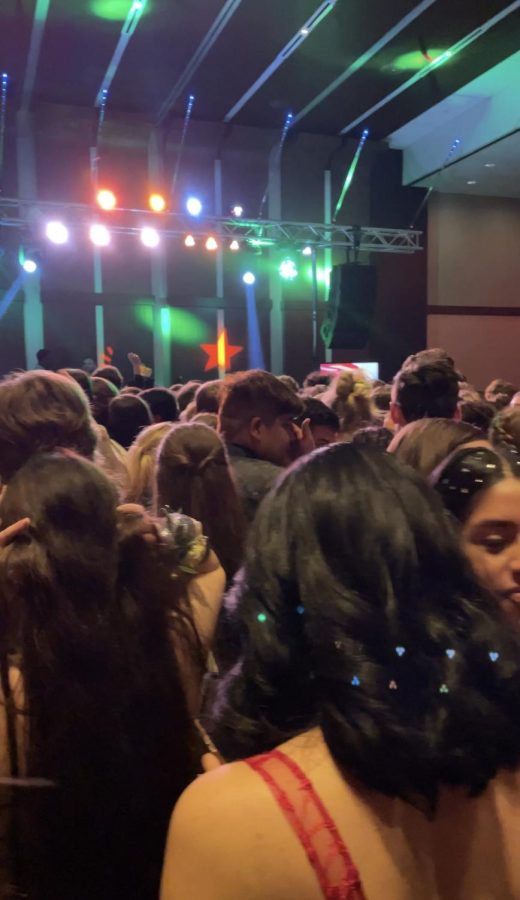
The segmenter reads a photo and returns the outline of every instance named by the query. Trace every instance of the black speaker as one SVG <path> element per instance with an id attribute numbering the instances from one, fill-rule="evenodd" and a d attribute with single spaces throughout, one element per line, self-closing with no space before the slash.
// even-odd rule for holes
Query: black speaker
<path id="1" fill-rule="evenodd" d="M 330 286 L 327 314 L 321 326 L 321 335 L 327 349 L 361 349 L 365 347 L 370 337 L 370 329 L 376 301 L 376 267 L 371 265 L 345 264 L 333 267 Z"/>

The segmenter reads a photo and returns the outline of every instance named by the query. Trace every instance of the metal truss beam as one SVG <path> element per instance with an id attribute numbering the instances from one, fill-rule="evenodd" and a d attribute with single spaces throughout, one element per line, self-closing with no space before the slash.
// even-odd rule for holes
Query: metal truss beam
<path id="1" fill-rule="evenodd" d="M 188 233 L 199 239 L 210 236 L 218 236 L 220 240 L 235 240 L 253 247 L 302 248 L 307 245 L 312 249 L 336 247 L 354 251 L 411 254 L 422 250 L 421 241 L 422 232 L 417 230 L 351 226 L 334 224 L 265 220 L 239 219 L 224 217 L 207 217 L 196 219 L 181 214 L 166 214 L 160 217 L 151 215 L 149 210 L 129 209 L 119 209 L 101 218 L 114 234 L 139 234 L 143 224 L 155 226 L 163 238 L 185 237 Z M 1 199 L 0 204 L 0 227 L 15 227 L 32 230 L 36 239 L 39 222 L 43 223 L 51 214 L 57 218 L 64 218 L 72 229 L 81 228 L 99 217 L 99 211 L 88 205 L 41 202 L 28 206 L 15 199 Z"/>

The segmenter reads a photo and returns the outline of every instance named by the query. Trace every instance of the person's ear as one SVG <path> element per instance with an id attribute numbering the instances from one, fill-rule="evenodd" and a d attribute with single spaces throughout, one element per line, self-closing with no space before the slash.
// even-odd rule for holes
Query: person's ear
<path id="1" fill-rule="evenodd" d="M 259 416 L 255 416 L 250 420 L 248 428 L 249 434 L 252 439 L 257 441 L 260 440 L 263 426 L 263 421 Z"/>
<path id="2" fill-rule="evenodd" d="M 399 405 L 395 402 L 391 402 L 390 407 L 390 415 L 393 422 L 396 426 L 400 427 L 404 427 L 406 424 L 402 411 Z"/>

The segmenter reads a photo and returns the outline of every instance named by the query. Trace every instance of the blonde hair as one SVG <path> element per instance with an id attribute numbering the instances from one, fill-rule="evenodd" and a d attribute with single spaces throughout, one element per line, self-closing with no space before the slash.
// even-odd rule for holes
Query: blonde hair
<path id="1" fill-rule="evenodd" d="M 125 502 L 130 502 L 148 505 L 152 500 L 157 452 L 161 442 L 171 428 L 171 422 L 164 422 L 148 426 L 141 431 L 128 452 L 127 460 L 128 476 L 128 486 L 125 497 Z"/>
<path id="2" fill-rule="evenodd" d="M 321 395 L 320 399 L 336 412 L 340 419 L 341 433 L 350 435 L 364 425 L 370 425 L 377 416 L 371 396 L 373 388 L 371 381 L 358 369 L 341 371 L 325 393 Z"/>

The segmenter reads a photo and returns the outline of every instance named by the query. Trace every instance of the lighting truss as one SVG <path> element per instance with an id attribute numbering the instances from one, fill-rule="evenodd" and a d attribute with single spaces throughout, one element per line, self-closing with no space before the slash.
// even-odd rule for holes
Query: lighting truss
<path id="1" fill-rule="evenodd" d="M 244 219 L 229 217 L 203 217 L 199 220 L 182 214 L 163 214 L 159 217 L 151 214 L 149 210 L 131 209 L 119 209 L 101 218 L 113 234 L 140 235 L 144 223 L 153 224 L 163 239 L 185 237 L 189 232 L 196 240 L 215 236 L 221 243 L 236 240 L 241 244 L 259 248 L 302 249 L 308 245 L 314 250 L 336 247 L 354 251 L 411 254 L 422 250 L 421 241 L 422 232 L 414 229 L 395 229 L 318 223 Z M 69 228 L 85 228 L 95 217 L 99 218 L 99 210 L 87 205 L 42 202 L 28 206 L 15 199 L 0 199 L 0 227 L 35 228 L 35 222 L 52 216 L 66 219 Z"/>

